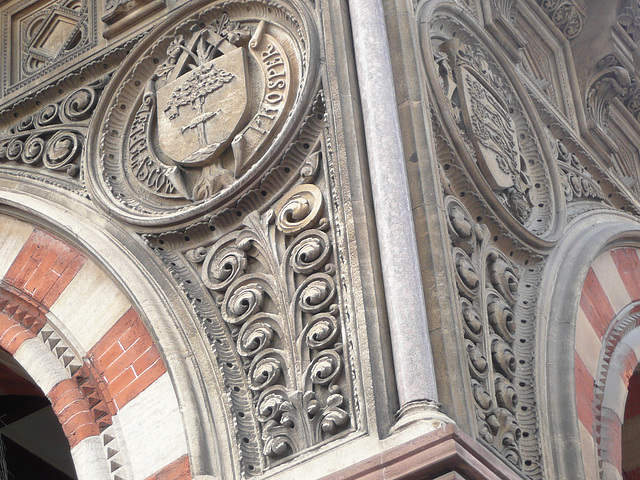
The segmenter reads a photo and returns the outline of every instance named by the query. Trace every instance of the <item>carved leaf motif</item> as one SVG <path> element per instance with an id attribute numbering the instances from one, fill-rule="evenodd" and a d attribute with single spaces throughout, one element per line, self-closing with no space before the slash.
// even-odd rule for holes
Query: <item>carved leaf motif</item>
<path id="1" fill-rule="evenodd" d="M 315 185 L 299 185 L 286 195 L 276 207 L 277 215 L 276 224 L 281 231 L 288 235 L 293 235 L 298 233 L 307 228 L 314 227 L 322 215 L 324 202 L 320 190 Z"/>
<path id="2" fill-rule="evenodd" d="M 285 363 L 280 355 L 275 350 L 269 349 L 264 351 L 254 359 L 251 365 L 249 373 L 250 383 L 250 388 L 256 391 L 260 391 L 276 383 L 280 378 L 283 373 Z"/>
<path id="3" fill-rule="evenodd" d="M 501 373 L 511 380 L 515 379 L 516 367 L 516 358 L 509 344 L 508 344 L 498 337 L 494 337 L 491 342 L 491 347 L 492 357 L 494 361 L 494 364 Z"/>
<path id="4" fill-rule="evenodd" d="M 230 246 L 219 250 L 212 249 L 204 260 L 203 269 L 203 282 L 209 288 L 217 291 L 226 289 L 234 281 L 240 276 L 245 273 L 247 265 L 247 260 L 245 251 L 234 246 Z"/>
<path id="5" fill-rule="evenodd" d="M 303 184 L 293 188 L 271 211 L 260 214 L 256 211 L 246 216 L 240 229 L 223 236 L 211 247 L 198 247 L 185 255 L 199 271 L 199 275 L 218 306 L 220 316 L 233 342 L 233 348 L 241 360 L 247 388 L 251 393 L 262 440 L 261 449 L 269 465 L 342 431 L 350 425 L 351 416 L 344 390 L 346 383 L 340 309 L 337 304 L 336 268 L 330 233 L 326 232 L 330 224 L 324 217 L 324 200 L 321 190 L 313 184 Z M 211 336 L 210 341 L 216 345 L 217 337 Z"/>
<path id="6" fill-rule="evenodd" d="M 223 309 L 221 313 L 226 322 L 233 324 L 240 324 L 246 321 L 253 314 L 261 311 L 264 300 L 264 289 L 263 285 L 256 283 L 246 283 L 242 278 L 238 283 L 230 288 L 224 301 Z"/>
<path id="7" fill-rule="evenodd" d="M 460 280 L 459 285 L 461 284 L 464 291 L 474 295 L 479 285 L 479 277 L 471 261 L 462 250 L 456 252 L 455 266 Z"/>
<path id="8" fill-rule="evenodd" d="M 323 232 L 319 230 L 309 230 L 299 235 L 289 247 L 287 252 L 284 257 L 290 260 L 287 262 L 296 273 L 309 274 L 322 268 L 329 258 L 332 252 L 328 236 Z"/>
<path id="9" fill-rule="evenodd" d="M 515 338 L 515 316 L 510 307 L 503 299 L 496 295 L 489 295 L 487 310 L 489 322 L 496 332 L 507 342 L 512 342 Z"/>
<path id="10" fill-rule="evenodd" d="M 298 289 L 296 296 L 300 298 L 299 303 L 300 307 L 304 312 L 311 313 L 317 313 L 327 308 L 332 302 L 335 295 L 335 288 L 333 280 L 328 274 L 318 273 L 309 277 Z"/>
<path id="11" fill-rule="evenodd" d="M 504 296 L 510 304 L 514 304 L 518 298 L 518 279 L 515 270 L 503 256 L 493 251 L 488 257 L 488 268 L 492 285 L 497 289 L 500 294 Z"/>

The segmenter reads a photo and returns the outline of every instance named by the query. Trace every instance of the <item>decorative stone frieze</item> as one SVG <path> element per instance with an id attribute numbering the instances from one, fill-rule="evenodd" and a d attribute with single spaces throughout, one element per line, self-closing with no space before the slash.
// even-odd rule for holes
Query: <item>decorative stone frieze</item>
<path id="1" fill-rule="evenodd" d="M 4 54 L 2 59 L 3 63 L 2 84 L 0 88 L 0 94 L 9 94 L 83 54 L 97 45 L 96 0 L 58 0 L 54 2 L 32 0 L 25 2 L 10 2 L 5 6 L 0 6 L 0 20 L 3 32 L 2 42 Z"/>
<path id="2" fill-rule="evenodd" d="M 9 167 L 13 173 L 25 172 L 64 173 L 69 177 L 77 177 L 80 171 L 80 159 L 86 139 L 89 122 L 102 92 L 109 81 L 111 75 L 107 75 L 78 89 L 60 101 L 47 105 L 33 114 L 25 116 L 16 124 L 0 134 L 0 168 Z"/>
<path id="3" fill-rule="evenodd" d="M 584 25 L 585 15 L 578 7 L 573 0 L 537 0 L 537 3 L 568 40 L 571 40 L 577 37 L 580 33 Z"/>

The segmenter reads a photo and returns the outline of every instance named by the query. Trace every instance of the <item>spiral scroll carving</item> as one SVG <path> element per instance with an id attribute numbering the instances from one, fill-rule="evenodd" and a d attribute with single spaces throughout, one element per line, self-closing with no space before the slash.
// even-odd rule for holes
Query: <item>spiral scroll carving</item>
<path id="1" fill-rule="evenodd" d="M 260 449 L 264 468 L 280 463 L 288 457 L 344 431 L 351 425 L 350 384 L 345 363 L 345 349 L 337 280 L 337 268 L 323 192 L 313 183 L 300 183 L 285 194 L 273 209 L 261 214 L 255 211 L 246 217 L 241 228 L 222 236 L 212 246 L 195 248 L 184 255 L 198 271 L 203 285 L 207 288 L 221 321 L 243 366 L 244 380 L 242 384 L 234 383 L 233 392 L 240 393 L 246 390 L 253 403 L 256 422 L 260 429 Z M 212 333 L 208 336 L 213 345 L 218 345 L 219 334 Z M 241 445 L 251 446 L 253 439 L 243 435 Z M 246 410 L 237 412 L 239 422 L 249 415 Z M 259 473 L 252 461 L 246 474 Z M 301 174 L 304 182 L 309 178 Z"/>
<path id="2" fill-rule="evenodd" d="M 518 363 L 514 350 L 516 336 L 518 291 L 521 275 L 517 266 L 501 253 L 488 238 L 487 227 L 475 222 L 462 203 L 452 196 L 446 196 L 445 201 L 449 231 L 452 247 L 452 259 L 457 278 L 462 328 L 474 401 L 475 401 L 478 437 L 498 449 L 504 458 L 520 469 L 533 464 L 524 461 L 520 443 L 522 432 L 518 419 L 519 398 L 513 383 L 516 377 Z"/>
<path id="3" fill-rule="evenodd" d="M 0 164 L 14 162 L 36 168 L 41 167 L 50 172 L 63 172 L 72 177 L 76 177 L 80 171 L 80 159 L 88 127 L 88 122 L 94 111 L 101 93 L 111 77 L 105 76 L 77 90 L 59 102 L 47 105 L 36 113 L 20 119 L 17 124 L 0 134 Z"/>

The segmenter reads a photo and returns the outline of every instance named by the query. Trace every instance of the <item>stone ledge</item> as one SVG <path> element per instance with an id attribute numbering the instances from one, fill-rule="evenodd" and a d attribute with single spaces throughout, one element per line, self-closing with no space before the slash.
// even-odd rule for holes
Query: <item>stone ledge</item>
<path id="1" fill-rule="evenodd" d="M 404 443 L 340 471 L 322 478 L 322 480 L 383 479 L 387 480 L 396 479 L 449 478 L 472 480 L 512 480 L 521 478 L 498 457 L 489 450 L 453 425 L 449 424 L 442 428 Z"/>

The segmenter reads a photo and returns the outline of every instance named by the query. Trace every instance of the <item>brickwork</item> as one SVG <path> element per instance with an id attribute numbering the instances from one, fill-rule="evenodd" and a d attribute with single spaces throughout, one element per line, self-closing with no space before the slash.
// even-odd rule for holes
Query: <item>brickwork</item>
<path id="1" fill-rule="evenodd" d="M 617 314 L 627 305 L 640 300 L 640 259 L 637 248 L 620 248 L 600 255 L 593 263 L 587 274 L 581 295 L 579 316 L 584 315 L 588 322 L 577 320 L 576 327 L 575 364 L 576 400 L 579 420 L 586 430 L 582 440 L 583 459 L 587 476 L 594 477 L 598 469 L 596 463 L 600 460 L 603 471 L 616 471 L 622 474 L 622 426 L 628 415 L 624 409 L 629 383 L 639 359 L 631 346 L 623 343 L 621 337 L 608 331 Z M 600 458 L 594 458 L 590 455 L 595 439 Z M 636 307 L 628 315 L 637 313 Z M 606 367 L 602 368 L 602 362 L 606 362 Z M 604 357 L 600 354 L 604 348 Z M 607 346 L 602 345 L 606 340 Z"/>
<path id="2" fill-rule="evenodd" d="M 35 230 L 23 247 L 3 279 L 3 282 L 27 294 L 45 307 L 50 307 L 58 298 L 87 260 L 80 252 L 48 234 L 40 230 Z"/>
<path id="3" fill-rule="evenodd" d="M 188 457 L 186 455 L 181 457 L 154 474 L 147 478 L 147 480 L 187 480 L 191 478 L 190 474 Z"/>
<path id="4" fill-rule="evenodd" d="M 32 376 L 50 400 L 74 455 L 75 447 L 81 448 L 75 456 L 85 458 L 89 439 L 93 438 L 101 442 L 98 436 L 113 423 L 113 416 L 142 393 L 166 376 L 166 368 L 152 337 L 128 299 L 102 270 L 77 249 L 44 231 L 6 217 L 0 217 L 0 339 L 0 346 L 15 357 Z M 172 452 L 160 452 L 157 456 L 145 454 L 145 471 L 156 472 L 152 475 L 146 474 L 139 478 L 185 480 L 190 478 L 190 468 L 183 437 L 172 432 L 172 436 L 180 440 L 172 444 Z M 164 381 L 161 388 L 163 399 L 159 405 L 169 405 L 172 411 L 162 414 L 177 417 L 171 420 L 180 431 L 181 418 L 170 382 Z M 61 342 L 64 335 L 48 324 L 50 311 L 73 336 Z M 136 431 L 136 438 L 130 442 L 135 448 L 139 437 L 153 443 L 145 431 Z M 146 402 L 126 411 L 129 416 L 133 413 L 144 415 Z M 77 339 L 80 343 L 75 350 L 80 353 L 76 366 L 70 365 L 76 354 L 69 348 Z M 149 435 L 170 444 L 156 432 Z M 13 381 L 8 388 L 18 387 Z M 158 410 L 158 404 L 150 409 Z"/>
<path id="5" fill-rule="evenodd" d="M 118 409 L 121 408 L 161 376 L 166 370 L 151 337 L 134 309 L 129 309 L 89 352 L 89 356 L 95 368 L 107 383 L 109 390 Z"/>

